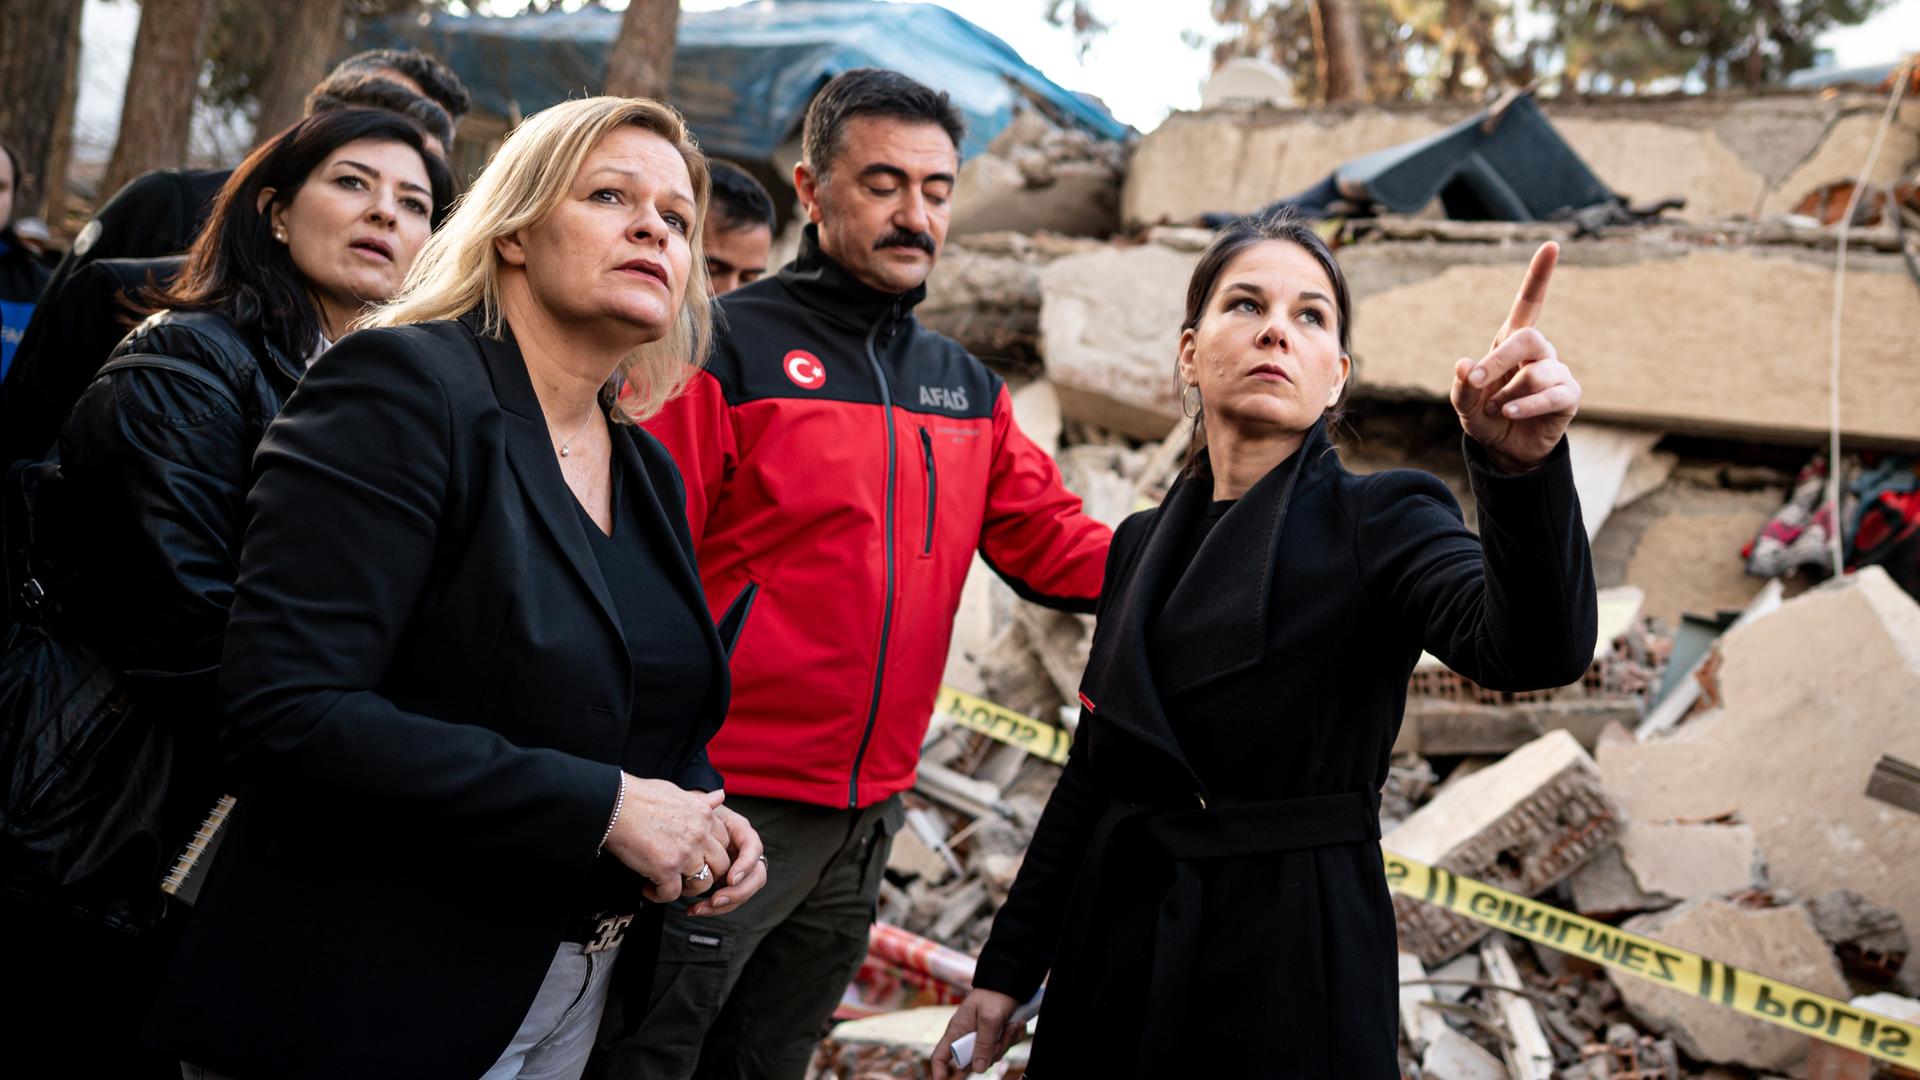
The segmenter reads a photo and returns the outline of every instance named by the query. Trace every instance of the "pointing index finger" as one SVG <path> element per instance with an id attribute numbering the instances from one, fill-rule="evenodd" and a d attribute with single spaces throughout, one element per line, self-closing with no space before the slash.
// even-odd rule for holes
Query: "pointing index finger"
<path id="1" fill-rule="evenodd" d="M 1557 242 L 1549 241 L 1542 244 L 1532 257 L 1523 283 L 1504 326 L 1495 342 L 1496 348 L 1507 336 L 1520 329 L 1535 326 L 1544 308 L 1548 285 L 1558 260 L 1560 248 Z"/>

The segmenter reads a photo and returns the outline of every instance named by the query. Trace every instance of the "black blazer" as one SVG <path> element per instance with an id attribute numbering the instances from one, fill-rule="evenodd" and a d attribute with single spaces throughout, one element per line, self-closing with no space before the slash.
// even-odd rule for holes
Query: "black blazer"
<path id="1" fill-rule="evenodd" d="M 726 712 L 726 661 L 699 588 L 677 471 L 663 448 L 642 430 L 615 427 L 614 445 L 631 480 L 623 487 L 675 587 L 657 602 L 700 612 L 714 676 L 698 716 L 656 716 L 633 698 L 631 665 L 614 608 L 561 473 L 522 356 L 514 343 L 483 338 L 472 319 L 352 333 L 315 364 L 261 443 L 222 675 L 222 752 L 249 781 L 149 1026 L 149 1040 L 172 1055 L 243 1079 L 315 1077 L 471 1078 L 485 1071 L 520 1024 L 570 920 L 588 914 L 612 874 L 637 907 L 642 880 L 597 851 L 614 806 L 621 770 L 708 790 L 719 783 L 703 748 Z M 630 930 L 621 967 L 650 976 L 658 909 Z M 629 739 L 643 725 L 674 725 L 679 740 Z M 673 746 L 641 761 L 634 744 Z"/>
<path id="2" fill-rule="evenodd" d="M 1131 516 L 1116 532 L 1082 691 L 1083 714 L 1073 750 L 979 961 L 974 984 L 1024 998 L 1053 970 L 1032 1060 L 1036 1075 L 1173 1076 L 1198 1067 L 1218 1075 L 1389 1080 L 1396 1077 L 1396 934 L 1378 841 L 1378 799 L 1403 711 L 1408 677 L 1423 647 L 1483 686 L 1516 691 L 1573 683 L 1592 661 L 1597 617 L 1591 561 L 1564 440 L 1538 471 L 1501 476 L 1470 441 L 1466 453 L 1481 520 L 1477 537 L 1440 480 L 1412 470 L 1352 475 L 1316 425 L 1299 451 L 1261 480 L 1222 517 L 1186 565 L 1179 564 L 1184 538 L 1212 499 L 1207 477 L 1181 479 L 1160 508 Z"/>

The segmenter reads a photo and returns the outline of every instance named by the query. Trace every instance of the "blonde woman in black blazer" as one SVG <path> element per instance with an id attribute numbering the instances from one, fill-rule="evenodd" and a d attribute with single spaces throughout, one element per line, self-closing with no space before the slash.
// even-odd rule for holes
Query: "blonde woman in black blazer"
<path id="1" fill-rule="evenodd" d="M 223 750 L 249 784 L 149 1029 L 153 1041 L 208 1074 L 249 1078 L 578 1076 L 593 1038 L 614 964 L 650 982 L 661 903 L 710 890 L 693 910 L 731 909 L 764 885 L 766 870 L 753 828 L 728 809 L 703 747 L 724 717 L 728 688 L 725 654 L 700 592 L 676 468 L 657 442 L 633 425 L 677 390 L 706 345 L 709 305 L 699 238 L 708 189 L 705 162 L 672 109 L 637 98 L 570 101 L 530 118 L 511 136 L 418 262 L 401 297 L 317 362 L 262 443 L 222 676 Z M 637 391 L 615 403 L 603 390 L 617 372 Z"/>

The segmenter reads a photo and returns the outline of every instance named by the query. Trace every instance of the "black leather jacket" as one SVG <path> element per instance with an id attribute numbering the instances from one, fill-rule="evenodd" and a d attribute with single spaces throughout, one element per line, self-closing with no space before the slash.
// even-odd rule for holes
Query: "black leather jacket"
<path id="1" fill-rule="evenodd" d="M 160 312 L 133 329 L 108 359 L 153 358 L 201 369 L 229 392 L 172 367 L 140 366 L 111 371 L 92 382 L 68 417 L 57 445 L 58 472 L 49 480 L 36 554 L 52 576 L 60 622 L 124 669 L 176 676 L 210 672 L 217 666 L 234 585 L 251 458 L 268 425 L 304 371 L 304 360 L 286 357 L 256 334 L 243 331 L 222 315 L 207 312 Z"/>
<path id="2" fill-rule="evenodd" d="M 291 359 L 219 314 L 162 311 L 129 333 L 69 414 L 53 455 L 38 465 L 31 560 L 48 594 L 47 620 L 64 634 L 90 646 L 126 674 L 134 722 L 164 729 L 163 749 L 121 778 L 130 795 L 111 812 L 116 837 L 136 840 L 85 883 L 84 894 L 55 896 L 63 906 L 130 929 L 150 926 L 161 916 L 160 876 L 226 784 L 215 748 L 218 666 L 234 590 L 253 452 L 304 370 L 304 362 Z M 84 841 L 90 820 L 75 823 Z"/>

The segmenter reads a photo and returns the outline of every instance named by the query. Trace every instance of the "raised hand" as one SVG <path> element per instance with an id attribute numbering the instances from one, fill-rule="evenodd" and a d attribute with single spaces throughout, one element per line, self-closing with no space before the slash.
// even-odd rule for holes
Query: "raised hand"
<path id="1" fill-rule="evenodd" d="M 1524 472 L 1543 461 L 1561 440 L 1581 401 L 1581 387 L 1558 357 L 1553 345 L 1534 327 L 1544 308 L 1547 287 L 1559 255 L 1559 245 L 1549 240 L 1536 251 L 1510 313 L 1493 340 L 1489 354 L 1477 361 L 1466 357 L 1456 362 L 1450 397 L 1465 433 L 1479 443 L 1497 466 L 1508 472 Z"/>

